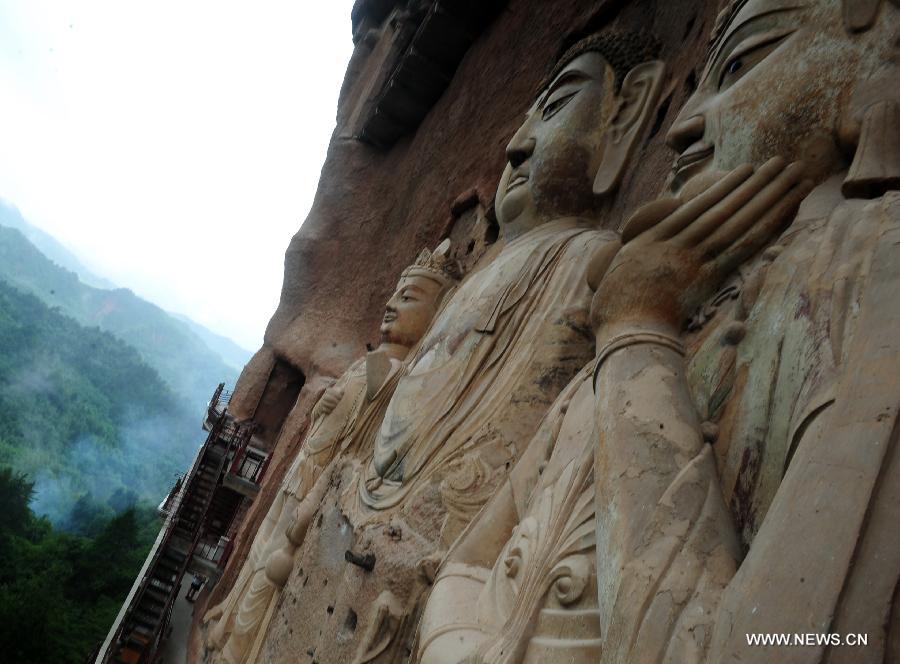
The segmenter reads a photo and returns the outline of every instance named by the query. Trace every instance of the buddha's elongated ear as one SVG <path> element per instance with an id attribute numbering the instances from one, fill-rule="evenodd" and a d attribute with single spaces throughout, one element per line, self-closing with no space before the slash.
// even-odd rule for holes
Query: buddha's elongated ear
<path id="1" fill-rule="evenodd" d="M 593 191 L 595 195 L 607 195 L 613 192 L 619 183 L 639 138 L 648 124 L 654 116 L 662 88 L 665 72 L 665 64 L 661 61 L 649 61 L 636 66 L 625 76 L 617 101 L 613 118 L 607 130 L 603 158 L 594 180 Z"/>

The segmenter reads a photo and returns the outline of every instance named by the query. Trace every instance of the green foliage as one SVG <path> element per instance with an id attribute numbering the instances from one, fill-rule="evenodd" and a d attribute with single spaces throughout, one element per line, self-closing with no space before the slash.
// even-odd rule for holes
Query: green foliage
<path id="1" fill-rule="evenodd" d="M 7 532 L 17 534 L 24 534 L 22 528 L 29 523 L 29 512 L 28 505 L 33 495 L 33 483 L 29 482 L 25 474 L 15 472 L 12 468 L 4 467 L 0 469 L 0 504 L 3 508 L 0 512 L 0 532 Z"/>
<path id="2" fill-rule="evenodd" d="M 35 516 L 28 507 L 32 486 L 26 477 L 7 468 L 0 468 L 0 491 L 5 511 L 0 526 L 0 645 L 3 661 L 11 664 L 54 662 L 80 664 L 104 639 L 148 552 L 159 525 L 151 505 L 143 505 L 129 508 L 117 516 L 95 524 L 96 537 L 84 537 L 55 530 L 47 520 Z"/>

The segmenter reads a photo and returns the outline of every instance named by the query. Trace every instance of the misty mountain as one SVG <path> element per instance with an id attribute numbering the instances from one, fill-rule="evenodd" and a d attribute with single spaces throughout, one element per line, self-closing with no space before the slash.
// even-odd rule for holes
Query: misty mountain
<path id="1" fill-rule="evenodd" d="M 215 333 L 186 316 L 175 313 L 170 313 L 171 316 L 187 325 L 193 333 L 197 335 L 209 348 L 220 356 L 225 363 L 240 372 L 253 354 L 225 336 Z"/>
<path id="2" fill-rule="evenodd" d="M 135 348 L 146 363 L 151 366 L 196 415 L 198 425 L 208 399 L 218 382 L 233 383 L 237 377 L 240 359 L 238 352 L 224 343 L 217 343 L 229 356 L 228 362 L 212 350 L 197 333 L 196 328 L 200 326 L 177 319 L 159 307 L 137 296 L 128 289 L 101 289 L 83 283 L 76 273 L 57 264 L 42 253 L 18 230 L 0 225 L 0 278 L 88 327 L 98 327 Z"/>
<path id="3" fill-rule="evenodd" d="M 22 292 L 0 280 L 0 422 L 0 462 L 26 474 L 35 485 L 34 511 L 64 526 L 86 509 L 104 508 L 115 514 L 138 501 L 156 503 L 165 495 L 176 474 L 185 470 L 204 436 L 199 424 L 200 415 L 175 394 L 130 345 L 97 328 L 86 328 L 33 295 Z"/>
<path id="4" fill-rule="evenodd" d="M 0 225 L 10 227 L 19 231 L 45 256 L 58 265 L 76 274 L 85 284 L 102 289 L 115 289 L 116 285 L 104 278 L 97 276 L 89 270 L 64 246 L 53 237 L 42 230 L 28 223 L 17 208 L 0 198 Z"/>
<path id="5" fill-rule="evenodd" d="M 30 224 L 16 207 L 0 198 L 0 226 L 6 226 L 20 231 L 41 253 L 59 266 L 76 274 L 80 281 L 89 286 L 104 290 L 117 290 L 118 286 L 107 279 L 93 273 L 69 250 L 52 236 L 44 231 Z M 253 353 L 228 338 L 214 332 L 186 316 L 171 312 L 166 313 L 181 322 L 211 350 L 218 355 L 227 365 L 240 372 Z"/>

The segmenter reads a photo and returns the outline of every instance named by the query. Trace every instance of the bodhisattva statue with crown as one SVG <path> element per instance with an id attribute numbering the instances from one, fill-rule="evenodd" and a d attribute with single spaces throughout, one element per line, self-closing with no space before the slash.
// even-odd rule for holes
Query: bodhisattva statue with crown
<path id="1" fill-rule="evenodd" d="M 507 147 L 508 164 L 500 180 L 496 200 L 501 249 L 490 261 L 475 266 L 439 313 L 400 379 L 375 436 L 373 453 L 358 465 L 355 476 L 342 476 L 322 501 L 317 542 L 341 542 L 356 557 L 370 555 L 371 571 L 356 565 L 334 566 L 326 549 L 307 540 L 285 592 L 291 595 L 277 611 L 262 655 L 277 658 L 278 651 L 314 652 L 318 662 L 366 661 L 408 657 L 424 587 L 419 578 L 431 579 L 431 561 L 439 556 L 491 495 L 521 454 L 556 395 L 594 354 L 588 319 L 591 296 L 588 271 L 593 255 L 612 255 L 619 245 L 616 233 L 597 229 L 633 152 L 652 122 L 662 84 L 663 64 L 653 61 L 655 46 L 639 35 L 611 35 L 601 56 L 596 50 L 580 54 L 555 71 Z M 339 495 L 338 508 L 331 509 L 333 495 Z M 317 630 L 293 627 L 315 623 Z"/>
<path id="2" fill-rule="evenodd" d="M 393 294 L 387 303 L 381 325 L 379 346 L 357 361 L 323 394 L 312 410 L 310 424 L 300 448 L 264 521 L 255 535 L 249 554 L 229 595 L 206 614 L 205 621 L 212 621 L 207 641 L 210 648 L 221 651 L 221 660 L 234 663 L 256 661 L 261 638 L 293 562 L 293 553 L 301 543 L 314 510 L 321 498 L 327 479 L 319 480 L 330 463 L 340 455 L 358 453 L 360 445 L 371 438 L 371 427 L 377 423 L 396 384 L 396 379 L 411 350 L 415 348 L 441 304 L 443 298 L 456 282 L 458 275 L 448 256 L 449 240 L 432 253 L 424 249 L 413 265 L 404 270 Z"/>
<path id="3" fill-rule="evenodd" d="M 623 229 L 624 246 L 600 282 L 592 309 L 598 356 L 563 393 L 507 484 L 458 541 L 441 569 L 422 621 L 419 655 L 424 662 L 484 661 L 717 662 L 772 661 L 773 650 L 748 646 L 748 635 L 763 633 L 867 634 L 868 649 L 835 648 L 835 643 L 781 650 L 778 662 L 887 661 L 899 654 L 896 593 L 900 556 L 894 524 L 900 491 L 900 469 L 895 461 L 900 323 L 900 195 L 897 52 L 898 9 L 890 3 L 751 0 L 729 4 L 715 29 L 703 78 L 670 132 L 669 143 L 679 151 L 672 184 L 676 194 L 640 209 Z M 793 225 L 759 256 L 758 251 L 790 220 Z"/>

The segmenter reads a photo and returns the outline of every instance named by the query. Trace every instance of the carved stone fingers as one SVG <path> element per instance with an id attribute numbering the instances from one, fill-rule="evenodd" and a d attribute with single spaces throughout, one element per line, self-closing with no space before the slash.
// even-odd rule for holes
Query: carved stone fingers
<path id="1" fill-rule="evenodd" d="M 714 262 L 716 273 L 728 275 L 742 263 L 759 251 L 790 219 L 803 200 L 813 188 L 813 181 L 806 179 L 796 184 L 775 203 L 740 239 L 718 255 Z"/>
<path id="2" fill-rule="evenodd" d="M 740 238 L 764 217 L 770 218 L 769 213 L 776 208 L 781 209 L 780 203 L 803 179 L 804 163 L 795 162 L 782 169 L 783 160 L 776 158 L 768 162 L 757 171 L 758 179 L 752 192 L 744 195 L 746 199 L 742 204 L 740 199 L 734 200 L 734 205 L 725 210 L 726 216 L 717 228 L 710 228 L 698 245 L 705 258 L 713 258 L 738 242 Z M 735 197 L 742 192 L 740 187 L 735 193 Z M 746 184 L 750 184 L 752 177 Z"/>
<path id="3" fill-rule="evenodd" d="M 749 165 L 743 165 L 730 172 L 718 182 L 701 194 L 684 204 L 647 234 L 651 240 L 665 240 L 673 237 L 692 224 L 708 210 L 720 202 L 753 174 L 753 168 Z"/>
<path id="4" fill-rule="evenodd" d="M 744 209 L 750 207 L 757 208 L 761 192 L 774 183 L 785 170 L 786 164 L 785 160 L 779 157 L 774 157 L 757 169 L 754 173 L 698 218 L 683 229 L 674 239 L 683 246 L 692 247 L 704 243 L 705 248 L 711 251 L 715 245 L 708 242 L 712 237 L 716 236 L 718 231 L 726 226 L 733 227 L 733 222 L 738 215 L 743 215 L 743 219 L 749 218 Z M 725 246 L 731 243 L 724 241 Z"/>
<path id="5" fill-rule="evenodd" d="M 627 243 L 633 240 L 638 236 L 657 225 L 677 210 L 683 202 L 680 198 L 672 197 L 658 199 L 643 205 L 634 212 L 625 223 L 621 235 L 621 242 Z"/>

